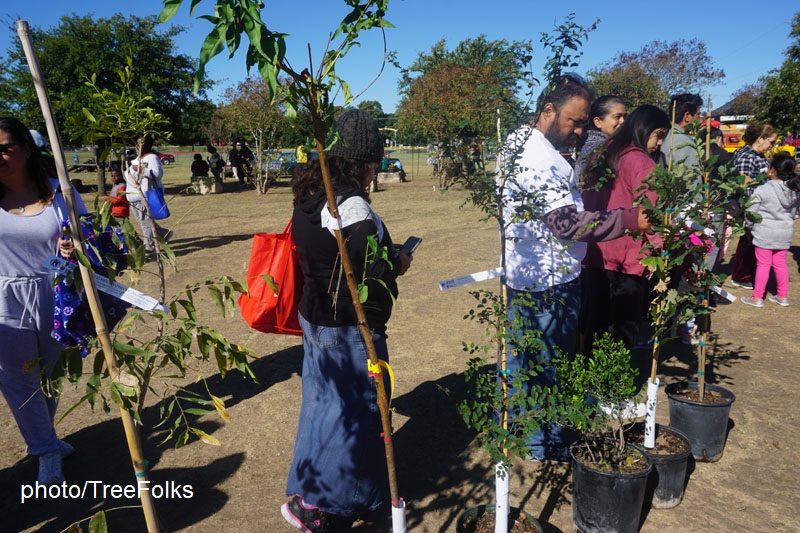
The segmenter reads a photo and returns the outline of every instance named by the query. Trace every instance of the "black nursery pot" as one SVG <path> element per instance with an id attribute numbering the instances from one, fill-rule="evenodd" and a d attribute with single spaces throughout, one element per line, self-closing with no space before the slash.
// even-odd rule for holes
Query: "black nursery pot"
<path id="1" fill-rule="evenodd" d="M 654 468 L 650 475 L 648 488 L 652 490 L 652 507 L 658 509 L 666 509 L 673 508 L 680 504 L 684 494 L 688 464 L 691 453 L 691 443 L 687 435 L 675 428 L 656 424 L 656 433 L 665 432 L 676 436 L 686 443 L 686 451 L 681 453 L 667 454 L 651 453 L 647 448 L 643 448 L 653 463 Z"/>
<path id="2" fill-rule="evenodd" d="M 670 426 L 679 430 L 686 434 L 691 443 L 692 454 L 697 461 L 706 462 L 714 462 L 719 460 L 722 456 L 727 435 L 730 408 L 735 399 L 735 395 L 725 388 L 709 384 L 705 385 L 706 390 L 720 393 L 725 401 L 716 403 L 691 401 L 676 394 L 686 390 L 697 391 L 699 387 L 698 382 L 683 382 L 669 384 L 665 389 L 668 398 L 670 417 Z"/>
<path id="3" fill-rule="evenodd" d="M 641 452 L 649 462 L 645 471 L 629 474 L 601 472 L 579 462 L 574 455 L 577 444 L 571 447 L 570 452 L 572 457 L 573 475 L 573 497 L 572 504 L 574 529 L 580 533 L 636 533 L 639 529 L 639 523 L 649 475 L 654 466 L 649 457 L 639 446 L 627 444 Z"/>
<path id="4" fill-rule="evenodd" d="M 467 509 L 457 518 L 456 529 L 456 533 L 470 533 L 474 531 L 476 523 L 484 514 L 490 513 L 495 514 L 495 505 L 491 504 L 484 504 Z M 534 517 L 524 511 L 510 506 L 509 515 L 509 530 L 514 524 L 514 520 L 524 516 L 525 520 L 532 524 L 539 533 L 543 532 L 541 525 Z"/>

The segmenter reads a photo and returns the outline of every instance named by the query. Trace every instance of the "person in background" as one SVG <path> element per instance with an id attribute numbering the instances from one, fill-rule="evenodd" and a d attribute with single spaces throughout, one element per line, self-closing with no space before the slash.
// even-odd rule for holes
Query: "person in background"
<path id="1" fill-rule="evenodd" d="M 769 168 L 769 164 L 764 154 L 775 145 L 777 138 L 777 130 L 769 124 L 749 124 L 742 138 L 746 145 L 734 152 L 732 163 L 737 172 L 746 177 L 747 184 L 746 195 L 751 196 L 757 186 L 764 182 Z M 752 242 L 752 234 L 749 229 L 739 239 L 731 267 L 731 284 L 736 287 L 752 290 L 756 267 L 755 251 Z"/>
<path id="2" fill-rule="evenodd" d="M 191 181 L 194 183 L 202 178 L 207 178 L 210 170 L 209 164 L 205 161 L 203 159 L 201 154 L 198 153 L 193 155 L 193 161 L 190 168 L 192 175 Z"/>
<path id="3" fill-rule="evenodd" d="M 0 119 L 0 286 L 2 290 L 0 301 L 0 387 L 31 455 L 39 456 L 38 482 L 44 484 L 63 483 L 62 458 L 74 453 L 74 448 L 57 437 L 54 423 L 57 401 L 53 395 L 45 395 L 40 380 L 42 371 L 50 372 L 58 361 L 62 346 L 53 338 L 55 297 L 54 288 L 54 272 L 45 266 L 55 253 L 67 259 L 75 252 L 72 240 L 65 236 L 68 217 L 65 200 L 56 178 L 49 176 L 46 164 L 27 127 L 16 118 L 4 117 Z M 86 214 L 86 209 L 78 193 L 73 190 L 78 214 Z"/>
<path id="4" fill-rule="evenodd" d="M 622 99 L 613 95 L 604 95 L 594 100 L 590 109 L 589 121 L 587 127 L 586 138 L 576 158 L 575 171 L 576 180 L 580 183 L 582 179 L 582 171 L 586 160 L 590 157 L 594 150 L 601 146 L 624 122 L 627 112 L 626 105 Z"/>
<path id="5" fill-rule="evenodd" d="M 106 199 L 107 202 L 111 202 L 111 210 L 112 214 L 120 224 L 124 218 L 128 218 L 130 213 L 130 205 L 125 192 L 126 183 L 118 163 L 114 162 L 109 166 L 109 172 L 112 183 L 110 194 Z"/>
<path id="6" fill-rule="evenodd" d="M 281 508 L 282 515 L 293 527 L 306 532 L 347 531 L 355 518 L 375 510 L 387 503 L 389 498 L 387 466 L 375 383 L 367 367 L 368 356 L 345 278 L 333 229 L 339 223 L 331 218 L 322 179 L 320 160 L 314 160 L 294 171 L 292 182 L 294 201 L 292 233 L 304 279 L 299 306 L 299 320 L 303 334 L 302 401 L 295 445 L 285 492 L 291 498 Z M 368 290 L 363 306 L 379 358 L 388 362 L 386 327 L 398 292 L 396 279 L 409 269 L 412 258 L 395 247 L 386 226 L 369 204 L 369 187 L 383 155 L 383 142 L 376 124 L 366 111 L 350 108 L 336 120 L 340 138 L 328 151 L 328 162 L 344 236 L 356 279 L 365 283 Z M 372 238 L 386 253 L 385 259 L 366 260 Z"/>
<path id="7" fill-rule="evenodd" d="M 254 156 L 251 150 L 242 141 L 237 141 L 229 154 L 229 160 L 230 160 L 234 176 L 238 181 L 239 185 L 242 187 L 247 187 L 246 179 L 248 175 L 247 169 L 251 167 Z"/>
<path id="8" fill-rule="evenodd" d="M 533 385 L 556 386 L 555 369 L 549 362 L 558 355 L 575 353 L 581 287 L 579 277 L 587 242 L 620 238 L 628 231 L 649 231 L 649 224 L 640 209 L 631 207 L 609 211 L 585 211 L 573 170 L 562 154 L 571 151 L 582 134 L 589 116 L 590 96 L 585 86 L 567 79 L 540 97 L 539 113 L 535 120 L 511 132 L 498 157 L 498 179 L 504 180 L 504 219 L 518 220 L 520 211 L 533 211 L 531 217 L 508 224 L 505 237 L 506 270 L 508 300 L 507 315 L 511 324 L 522 324 L 521 329 L 541 331 L 541 349 L 526 351 L 510 340 L 506 360 L 507 380 L 512 381 L 516 373 L 528 368 L 533 363 L 544 368 L 525 385 L 528 392 Z M 570 440 L 560 425 L 547 424 L 526 439 L 530 460 L 563 462 L 568 461 Z"/>
<path id="9" fill-rule="evenodd" d="M 671 96 L 668 114 L 674 113 L 674 122 L 662 144 L 660 149 L 667 165 L 682 163 L 688 167 L 697 170 L 698 179 L 700 179 L 700 164 L 694 137 L 686 130 L 694 121 L 699 120 L 703 101 L 699 95 L 686 93 Z"/>
<path id="10" fill-rule="evenodd" d="M 163 189 L 162 179 L 163 175 L 163 168 L 159 158 L 153 151 L 153 139 L 149 134 L 141 138 L 137 142 L 139 149 L 138 156 L 131 161 L 125 174 L 127 197 L 131 211 L 140 226 L 144 243 L 148 253 L 153 253 L 155 249 L 155 236 L 157 235 L 167 241 L 171 238 L 173 232 L 162 227 L 150 217 L 144 205 L 146 201 L 144 194 L 147 190 L 156 187 Z"/>
<path id="11" fill-rule="evenodd" d="M 222 181 L 222 177 L 221 174 L 225 165 L 222 159 L 217 150 L 214 146 L 208 146 L 207 150 L 210 154 L 207 160 L 210 171 L 215 181 Z"/>
<path id="12" fill-rule="evenodd" d="M 580 315 L 580 331 L 588 346 L 584 353 L 591 353 L 591 343 L 594 337 L 608 332 L 632 350 L 635 344 L 641 320 L 646 309 L 649 287 L 646 269 L 639 260 L 643 258 L 641 242 L 629 235 L 609 242 L 590 243 L 583 261 L 583 296 Z M 647 196 L 654 205 L 659 205 L 655 192 L 641 188 L 662 158 L 661 145 L 671 126 L 669 118 L 663 110 L 651 105 L 642 105 L 634 110 L 622 125 L 590 159 L 584 172 L 583 200 L 587 209 L 598 210 L 622 208 L 631 208 L 641 195 Z M 647 237 L 656 244 L 661 244 L 656 235 Z"/>
<path id="13" fill-rule="evenodd" d="M 296 160 L 298 164 L 306 164 L 308 161 L 308 156 L 305 150 L 304 145 L 298 145 L 296 149 Z"/>
<path id="14" fill-rule="evenodd" d="M 789 306 L 788 292 L 789 280 L 789 272 L 787 264 L 787 253 L 792 242 L 794 230 L 794 220 L 800 216 L 800 178 L 796 173 L 796 161 L 789 154 L 781 153 L 773 156 L 767 173 L 768 181 L 755 189 L 748 211 L 759 216 L 761 221 L 750 223 L 753 243 L 757 265 L 755 274 L 753 291 L 750 297 L 744 296 L 739 299 L 742 303 L 756 307 L 762 307 L 770 270 L 774 271 L 777 284 L 777 294 L 769 296 L 768 300 L 782 306 Z"/>

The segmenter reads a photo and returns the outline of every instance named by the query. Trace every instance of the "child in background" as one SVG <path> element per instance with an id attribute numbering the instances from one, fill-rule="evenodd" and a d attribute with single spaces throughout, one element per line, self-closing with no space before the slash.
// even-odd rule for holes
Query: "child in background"
<path id="1" fill-rule="evenodd" d="M 787 253 L 793 237 L 794 221 L 800 214 L 800 178 L 796 173 L 796 162 L 789 154 L 780 153 L 773 156 L 767 174 L 769 181 L 756 188 L 752 196 L 752 202 L 746 210 L 761 216 L 761 221 L 750 224 L 757 263 L 752 297 L 740 297 L 741 302 L 756 307 L 764 307 L 763 299 L 770 271 L 774 270 L 777 283 L 777 295 L 768 297 L 769 301 L 785 306 L 789 305 L 788 295 L 789 273 L 787 263 Z"/>
<path id="2" fill-rule="evenodd" d="M 121 225 L 123 219 L 129 217 L 130 211 L 129 203 L 125 195 L 125 180 L 119 166 L 116 164 L 112 163 L 109 169 L 112 183 L 112 188 L 110 194 L 105 201 L 112 203 L 111 210 L 112 214 Z"/>

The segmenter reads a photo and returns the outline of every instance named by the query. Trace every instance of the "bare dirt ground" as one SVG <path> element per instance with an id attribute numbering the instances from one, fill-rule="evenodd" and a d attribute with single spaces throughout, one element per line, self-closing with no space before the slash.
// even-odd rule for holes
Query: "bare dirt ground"
<path id="1" fill-rule="evenodd" d="M 465 507 L 493 501 L 492 465 L 459 420 L 446 390 L 456 395 L 461 391 L 466 358 L 460 342 L 481 339 L 479 327 L 461 318 L 471 305 L 470 286 L 440 292 L 436 282 L 497 266 L 498 234 L 472 207 L 463 206 L 463 191 L 437 192 L 430 174 L 410 173 L 411 182 L 385 185 L 372 199 L 397 242 L 412 234 L 425 238 L 411 269 L 400 281 L 401 296 L 389 326 L 391 362 L 396 376 L 394 440 L 400 494 L 407 503 L 408 530 L 418 532 L 454 531 L 456 518 Z M 731 409 L 731 427 L 724 455 L 718 463 L 693 465 L 684 500 L 675 510 L 644 510 L 642 532 L 693 531 L 767 532 L 800 530 L 796 507 L 799 490 L 797 392 L 792 384 L 800 371 L 797 330 L 800 294 L 797 265 L 800 240 L 796 239 L 790 262 L 792 308 L 767 303 L 762 310 L 737 304 L 719 306 L 713 320 L 714 337 L 709 354 L 709 381 L 731 388 L 737 398 Z M 201 316 L 229 337 L 257 352 L 252 364 L 258 384 L 232 371 L 223 379 L 208 365 L 196 365 L 190 373 L 206 375 L 214 393 L 225 399 L 232 418 L 228 425 L 213 417 L 196 423 L 222 442 L 218 448 L 195 440 L 178 450 L 160 443 L 164 430 L 156 428 L 157 406 L 145 411 L 143 432 L 152 483 L 192 485 L 192 498 L 158 498 L 158 513 L 165 531 L 244 531 L 295 532 L 280 516 L 300 402 L 302 348 L 298 337 L 267 335 L 250 330 L 239 315 L 226 319 L 218 318 L 207 301 L 200 308 Z M 173 245 L 181 270 L 169 276 L 169 291 L 176 292 L 187 284 L 224 274 L 244 279 L 253 233 L 282 231 L 291 213 L 291 194 L 286 185 L 273 188 L 265 197 L 226 182 L 224 195 L 176 196 L 171 201 L 172 216 L 165 224 L 175 230 Z M 0 473 L 2 531 L 59 531 L 101 509 L 109 510 L 110 531 L 144 531 L 145 525 L 136 499 L 87 494 L 74 499 L 20 501 L 21 486 L 36 480 L 36 460 L 26 456 L 25 446 L 4 402 L 0 410 Z M 81 407 L 58 424 L 59 435 L 79 450 L 64 466 L 68 483 L 135 484 L 119 418 Z M 569 466 L 518 461 L 512 473 L 512 503 L 539 518 L 547 532 L 572 531 Z M 697 369 L 692 348 L 675 342 L 664 347 L 660 374 L 663 384 L 690 378 Z M 186 169 L 173 168 L 168 175 L 168 188 L 177 191 L 186 181 Z M 356 524 L 355 531 L 390 531 L 385 521 Z M 666 425 L 670 416 L 662 387 L 657 420 Z M 68 390 L 61 402 L 62 413 L 80 397 L 80 390 Z M 496 288 L 496 280 L 480 283 L 481 287 Z M 646 353 L 636 362 L 647 369 Z M 143 280 L 145 291 L 153 286 L 151 278 Z"/>

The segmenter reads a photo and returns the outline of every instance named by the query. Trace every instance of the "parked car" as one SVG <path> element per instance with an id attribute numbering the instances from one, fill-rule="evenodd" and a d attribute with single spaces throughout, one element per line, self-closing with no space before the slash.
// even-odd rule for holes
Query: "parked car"
<path id="1" fill-rule="evenodd" d="M 723 140 L 721 146 L 728 152 L 732 153 L 745 145 L 744 141 L 741 138 L 741 132 L 723 132 Z"/>
<path id="2" fill-rule="evenodd" d="M 295 150 L 287 150 L 274 151 L 270 153 L 266 153 L 263 159 L 262 166 L 265 171 L 275 172 L 281 175 L 285 174 L 292 175 L 294 171 L 301 163 L 298 163 Z M 314 150 L 309 155 L 309 160 L 314 160 L 319 158 L 318 151 Z"/>
<path id="3" fill-rule="evenodd" d="M 792 157 L 796 157 L 796 140 L 790 136 L 791 137 L 778 138 L 776 143 L 772 150 L 772 154 L 782 153 L 786 153 Z"/>
<path id="4" fill-rule="evenodd" d="M 165 153 L 161 153 L 156 150 L 153 150 L 153 153 L 157 155 L 162 165 L 169 165 L 175 163 L 175 157 L 173 154 Z M 130 148 L 125 150 L 125 160 L 130 161 L 137 157 L 137 150 Z"/>

